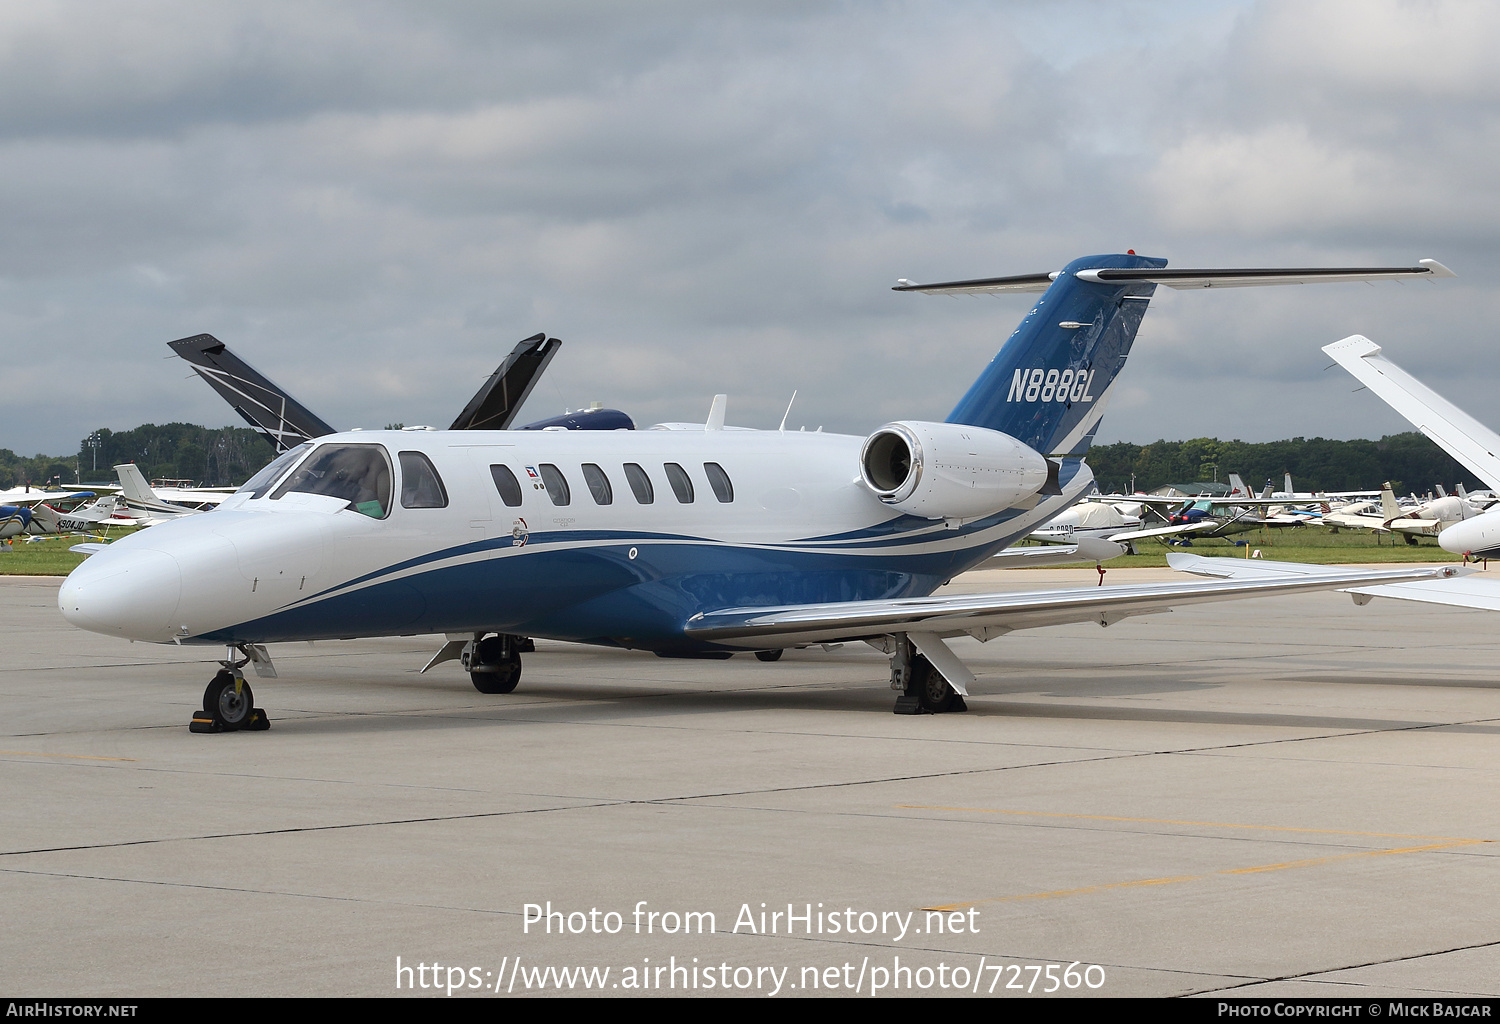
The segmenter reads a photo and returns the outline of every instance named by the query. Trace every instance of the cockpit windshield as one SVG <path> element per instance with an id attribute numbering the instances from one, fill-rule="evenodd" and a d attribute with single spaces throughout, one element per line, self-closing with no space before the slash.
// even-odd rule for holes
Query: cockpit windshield
<path id="1" fill-rule="evenodd" d="M 306 442 L 285 452 L 261 469 L 236 491 L 236 495 L 247 495 L 251 498 L 261 498 L 268 491 L 285 471 L 312 448 L 312 442 Z"/>
<path id="2" fill-rule="evenodd" d="M 292 492 L 332 496 L 347 500 L 351 509 L 373 518 L 384 519 L 391 508 L 392 474 L 389 457 L 384 448 L 373 444 L 331 444 L 320 447 L 271 494 L 272 501 Z"/>

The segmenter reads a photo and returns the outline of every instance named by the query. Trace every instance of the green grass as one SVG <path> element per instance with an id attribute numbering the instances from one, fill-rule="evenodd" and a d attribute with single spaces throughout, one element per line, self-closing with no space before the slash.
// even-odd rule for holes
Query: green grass
<path id="1" fill-rule="evenodd" d="M 73 545 L 98 540 L 94 537 L 67 536 L 30 539 L 21 536 L 0 542 L 0 575 L 65 576 L 87 557 L 67 550 Z M 116 539 L 127 531 L 111 530 L 111 539 Z"/>
<path id="2" fill-rule="evenodd" d="M 1268 529 L 1240 534 L 1231 538 L 1195 540 L 1191 547 L 1171 547 L 1154 540 L 1137 541 L 1137 555 L 1126 555 L 1110 560 L 1106 565 L 1111 568 L 1166 567 L 1166 553 L 1173 551 L 1185 551 L 1211 557 L 1245 557 L 1248 551 L 1260 550 L 1263 558 L 1287 562 L 1337 564 L 1404 562 L 1459 562 L 1462 557 L 1443 550 L 1434 538 L 1420 538 L 1418 545 L 1407 545 L 1403 539 L 1361 531 L 1342 530 L 1336 534 L 1323 527 L 1311 526 L 1289 529 Z M 1246 546 L 1235 546 L 1235 540 L 1246 542 Z"/>

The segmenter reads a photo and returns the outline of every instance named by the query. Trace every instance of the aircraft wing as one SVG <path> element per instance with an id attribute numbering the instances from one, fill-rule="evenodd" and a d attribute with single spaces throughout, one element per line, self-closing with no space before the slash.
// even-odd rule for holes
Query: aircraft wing
<path id="1" fill-rule="evenodd" d="M 94 490 L 65 492 L 57 491 L 50 492 L 33 489 L 22 494 L 17 492 L 0 494 L 0 505 L 20 507 L 30 507 L 41 504 L 65 503 L 69 501 L 80 502 L 97 496 Z"/>
<path id="2" fill-rule="evenodd" d="M 1135 282 L 1165 285 L 1174 289 L 1194 289 L 1336 282 L 1354 282 L 1386 280 L 1450 278 L 1458 276 L 1436 260 L 1425 259 L 1410 267 L 1360 268 L 1306 268 L 1168 269 L 1164 268 L 1120 269 L 1103 268 L 1078 271 L 1077 278 L 1096 283 L 1121 284 Z M 1014 292 L 1044 292 L 1059 272 L 925 284 L 902 280 L 892 290 L 932 294 L 980 294 Z"/>
<path id="3" fill-rule="evenodd" d="M 1227 524 L 1217 520 L 1202 520 L 1193 523 L 1123 532 L 1111 535 L 1109 541 L 1116 543 L 1121 543 L 1154 537 L 1212 532 Z"/>
<path id="4" fill-rule="evenodd" d="M 1414 426 L 1491 487 L 1500 487 L 1500 437 L 1381 355 L 1381 348 L 1365 336 L 1353 335 L 1322 348 L 1325 352 Z"/>
<path id="5" fill-rule="evenodd" d="M 1478 609 L 1500 611 L 1500 579 L 1455 578 L 1443 580 L 1432 579 L 1401 583 L 1358 586 L 1343 588 L 1362 604 L 1359 598 L 1381 597 Z M 1306 577 L 1329 567 L 1316 565 L 1259 560 L 1202 556 L 1183 553 L 1168 554 L 1168 562 L 1174 569 L 1203 576 L 1237 580 Z"/>
<path id="6" fill-rule="evenodd" d="M 562 343 L 541 333 L 520 341 L 512 351 L 470 400 L 449 429 L 492 430 L 509 429 L 520 408 Z"/>
<path id="7" fill-rule="evenodd" d="M 174 352 L 192 365 L 194 370 L 243 418 L 269 441 L 278 453 L 282 453 L 307 440 L 333 433 L 334 429 L 294 399 L 286 392 L 233 353 L 220 341 L 207 333 L 167 343 Z"/>
<path id="8" fill-rule="evenodd" d="M 974 568 L 983 570 L 1070 564 L 1088 560 L 1101 561 L 1117 557 L 1125 552 L 1124 545 L 1089 537 L 1080 537 L 1071 543 L 1041 547 L 1011 547 L 1004 549 Z"/>
<path id="9" fill-rule="evenodd" d="M 1422 580 L 1438 580 L 1474 571 L 1452 565 L 1439 567 L 1409 567 L 1375 570 L 1355 570 L 1325 566 L 1302 567 L 1317 572 L 1270 573 L 1244 578 L 1218 579 L 1184 583 L 1156 583 L 1025 592 L 963 595 L 759 608 L 733 608 L 695 615 L 684 629 L 690 638 L 750 649 L 870 639 L 900 632 L 941 638 L 969 634 L 984 640 L 1017 629 L 1092 621 L 1104 626 L 1130 616 L 1167 611 L 1176 606 L 1345 587 Z M 1210 560 L 1240 563 L 1239 559 Z"/>

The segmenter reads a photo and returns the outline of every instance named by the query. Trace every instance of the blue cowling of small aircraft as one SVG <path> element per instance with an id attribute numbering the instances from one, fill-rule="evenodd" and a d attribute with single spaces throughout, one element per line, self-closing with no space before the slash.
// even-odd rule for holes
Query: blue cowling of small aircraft
<path id="1" fill-rule="evenodd" d="M 15 506 L 0 506 L 0 539 L 5 539 L 25 533 L 29 527 L 32 518 L 30 508 Z"/>

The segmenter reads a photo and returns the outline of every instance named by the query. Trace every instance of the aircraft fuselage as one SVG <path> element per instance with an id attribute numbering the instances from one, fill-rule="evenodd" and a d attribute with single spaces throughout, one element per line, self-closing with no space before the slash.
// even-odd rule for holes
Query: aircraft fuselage
<path id="1" fill-rule="evenodd" d="M 1093 478 L 1080 459 L 1064 460 L 1061 494 L 964 522 L 926 519 L 893 510 L 860 482 L 858 462 L 863 437 L 819 433 L 702 429 L 601 432 L 555 431 L 419 431 L 353 432 L 325 437 L 281 483 L 254 496 L 249 485 L 212 512 L 162 524 L 114 543 L 74 572 L 59 595 L 63 612 L 79 626 L 133 639 L 160 642 L 234 644 L 430 633 L 497 632 L 683 653 L 706 649 L 682 634 L 693 614 L 726 609 L 923 596 L 1055 515 L 1086 491 Z M 378 450 L 393 473 L 386 502 L 357 511 L 351 498 L 281 490 L 331 444 Z M 439 477 L 444 503 L 414 491 L 420 466 L 411 453 L 423 455 Z M 501 488 L 495 466 L 505 467 L 520 490 Z"/>

